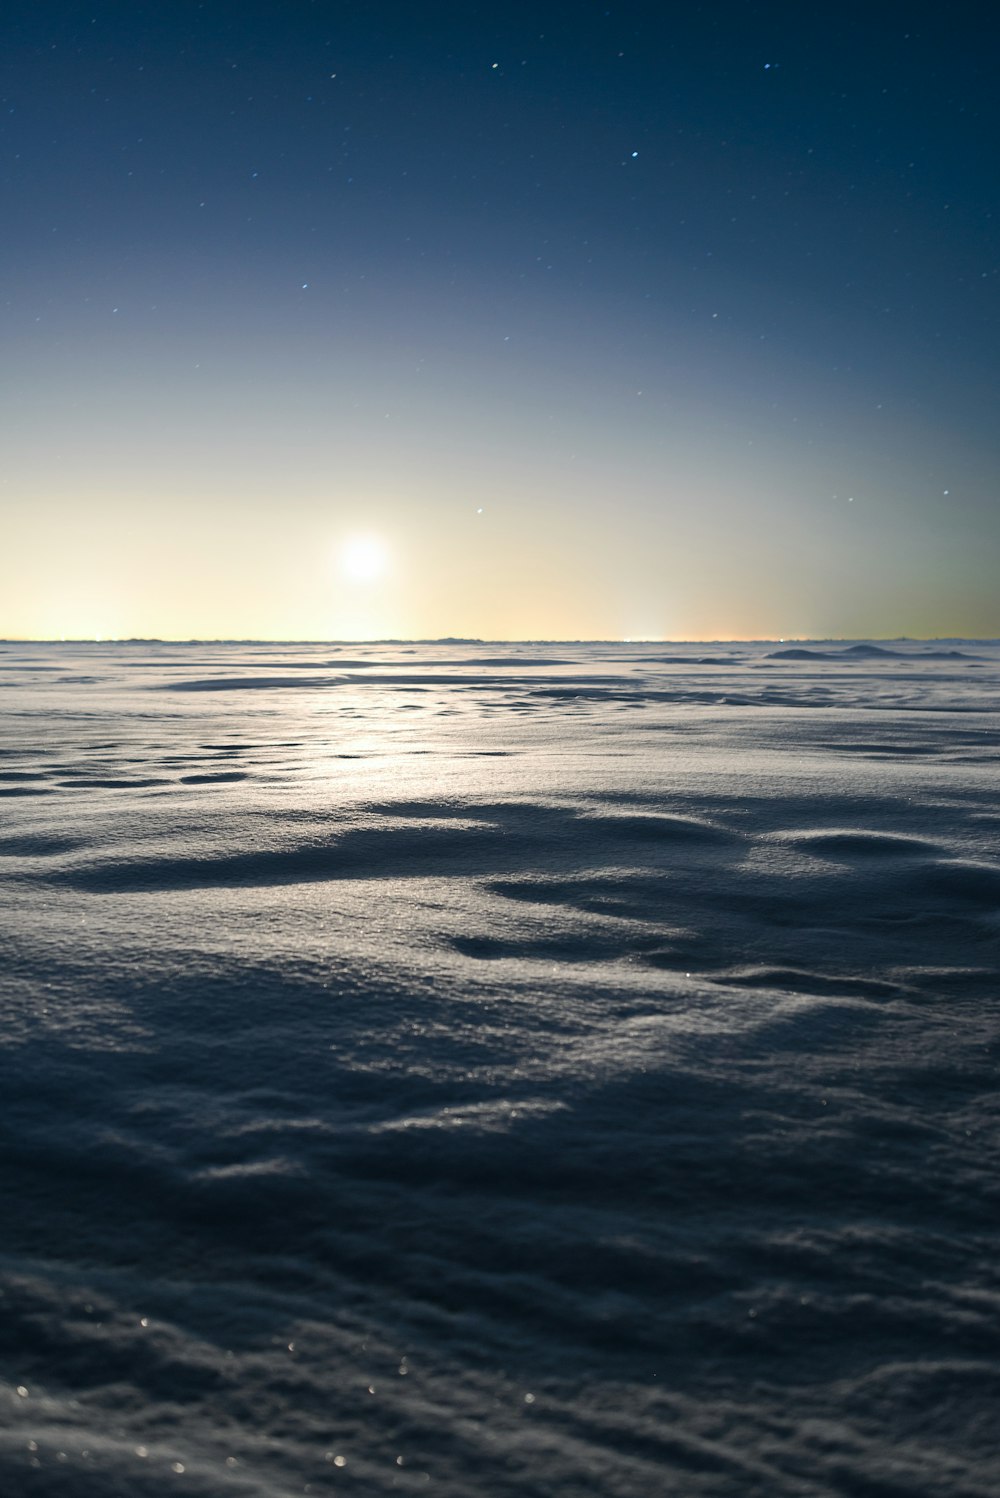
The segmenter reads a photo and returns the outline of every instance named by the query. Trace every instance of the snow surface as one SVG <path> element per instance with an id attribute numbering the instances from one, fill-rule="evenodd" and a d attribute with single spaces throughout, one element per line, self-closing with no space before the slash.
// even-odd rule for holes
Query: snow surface
<path id="1" fill-rule="evenodd" d="M 997 1057 L 1000 912 L 1000 645 L 951 641 L 943 645 L 96 645 L 0 646 L 0 979 L 3 1229 L 0 1263 L 0 1492 L 13 1498 L 429 1493 L 439 1497 L 993 1498 L 1000 1489 L 1000 1297 Z"/>

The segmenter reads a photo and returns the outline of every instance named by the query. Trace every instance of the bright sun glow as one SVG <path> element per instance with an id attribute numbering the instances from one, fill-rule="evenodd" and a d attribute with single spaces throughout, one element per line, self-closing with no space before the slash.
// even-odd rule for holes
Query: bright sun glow
<path id="1" fill-rule="evenodd" d="M 384 543 L 375 536 L 359 536 L 348 539 L 342 546 L 339 555 L 340 571 L 351 580 L 361 582 L 373 581 L 382 575 L 388 567 L 388 554 Z"/>

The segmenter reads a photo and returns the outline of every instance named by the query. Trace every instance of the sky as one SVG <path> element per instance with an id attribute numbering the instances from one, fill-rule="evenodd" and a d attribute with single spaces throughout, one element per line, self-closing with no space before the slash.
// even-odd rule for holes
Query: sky
<path id="1" fill-rule="evenodd" d="M 330 0 L 131 0 L 113 4 L 7 0 L 0 23 L 0 512 L 0 637 L 327 639 L 406 637 L 711 639 L 1000 635 L 997 174 L 1000 100 L 980 6 L 767 5 L 334 3 Z"/>

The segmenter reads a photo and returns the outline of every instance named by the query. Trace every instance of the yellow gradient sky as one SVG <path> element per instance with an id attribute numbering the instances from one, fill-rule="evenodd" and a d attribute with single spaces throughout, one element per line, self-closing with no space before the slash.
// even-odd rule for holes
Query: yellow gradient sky
<path id="1" fill-rule="evenodd" d="M 246 339 L 226 328 L 204 335 L 114 336 L 26 347 L 7 392 L 6 541 L 0 560 L 0 633 L 8 637 L 329 638 L 476 636 L 487 638 L 719 638 L 998 633 L 992 551 L 977 544 L 977 516 L 990 500 L 987 460 L 933 429 L 916 434 L 866 400 L 846 419 L 835 420 L 831 382 L 804 365 L 801 390 L 774 369 L 762 400 L 738 359 L 717 369 L 693 346 L 629 361 L 597 346 L 582 363 L 560 344 L 558 327 L 523 347 L 488 326 L 443 337 L 431 319 L 403 350 L 391 339 L 326 343 L 319 329 L 288 339 Z M 385 570 L 366 579 L 345 573 L 340 554 L 350 538 L 368 536 L 384 548 Z"/>

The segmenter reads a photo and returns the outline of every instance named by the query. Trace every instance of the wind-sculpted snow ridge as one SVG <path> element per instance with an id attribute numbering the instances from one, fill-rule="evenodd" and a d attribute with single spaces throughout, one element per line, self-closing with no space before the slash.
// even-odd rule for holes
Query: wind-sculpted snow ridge
<path id="1" fill-rule="evenodd" d="M 992 1498 L 1000 1488 L 1000 1273 L 997 1268 L 1000 649 L 993 643 L 790 646 L 816 654 L 774 658 L 775 645 L 129 646 L 7 646 L 0 660 L 6 730 L 0 748 L 0 996 L 5 1237 L 0 1266 L 0 1492 L 31 1498 L 433 1493 L 441 1498 L 857 1498 Z"/>

